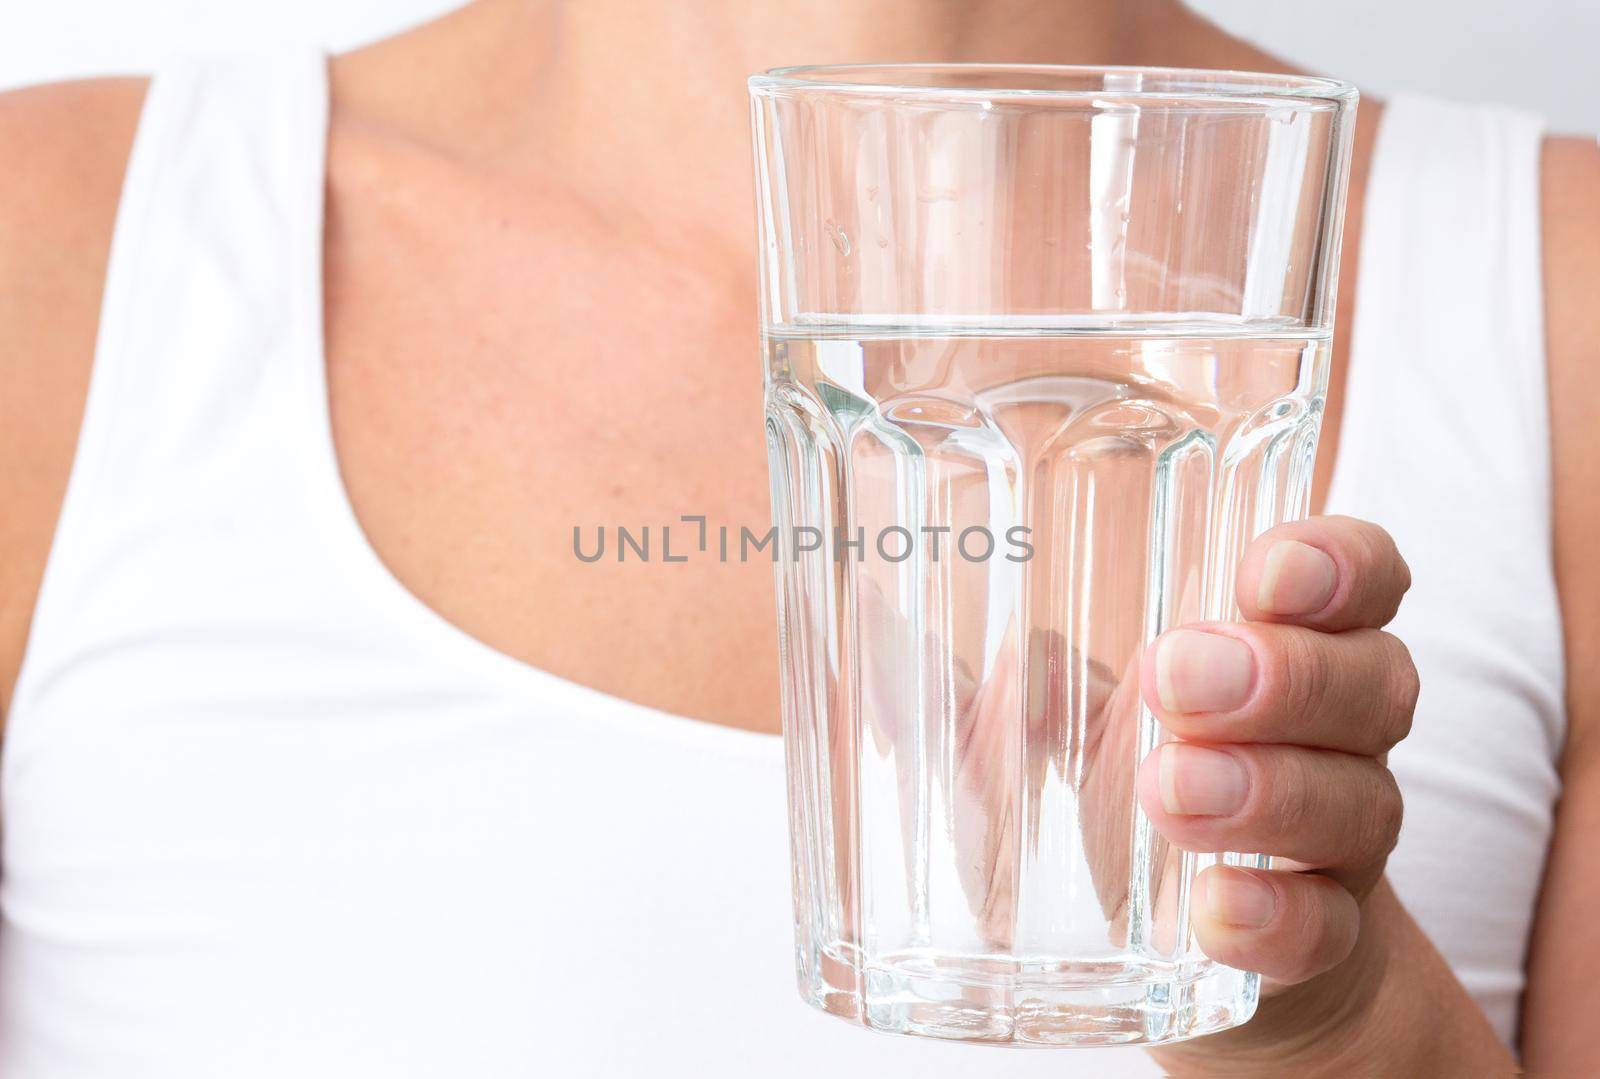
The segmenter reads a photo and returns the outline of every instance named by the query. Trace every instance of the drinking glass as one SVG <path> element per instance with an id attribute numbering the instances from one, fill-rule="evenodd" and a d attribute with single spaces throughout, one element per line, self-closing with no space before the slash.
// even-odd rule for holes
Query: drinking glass
<path id="1" fill-rule="evenodd" d="M 1169 1042 L 1242 1024 L 1256 1008 L 1259 976 L 1224 967 L 1199 951 L 1190 928 L 1191 879 L 1209 863 L 1267 866 L 1263 856 L 1185 854 L 1155 833 L 1134 796 L 1134 770 L 1167 736 L 1140 700 L 1140 653 L 1158 633 L 1188 621 L 1237 618 L 1234 571 L 1245 545 L 1262 530 L 1306 512 L 1325 389 L 1356 90 L 1340 81 L 1270 74 L 1156 69 L 971 65 L 859 65 L 779 69 L 751 78 L 763 334 L 799 985 L 814 1006 L 878 1030 L 993 1043 L 1060 1045 Z"/>

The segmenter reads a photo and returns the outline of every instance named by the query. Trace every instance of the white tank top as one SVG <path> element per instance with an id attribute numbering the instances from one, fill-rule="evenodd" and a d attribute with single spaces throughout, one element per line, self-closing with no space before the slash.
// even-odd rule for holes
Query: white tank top
<path id="1" fill-rule="evenodd" d="M 132 154 L 114 237 L 94 372 L 77 455 L 6 732 L 0 787 L 4 870 L 0 893 L 0 1071 L 7 1079 L 283 1077 L 786 1076 L 1155 1074 L 1138 1050 L 1008 1052 L 868 1034 L 805 1008 L 793 986 L 783 762 L 778 738 L 705 725 L 609 697 L 522 664 L 465 635 L 423 605 L 387 572 L 358 527 L 339 477 L 328 421 L 320 305 L 326 87 L 322 58 L 299 54 L 243 64 L 190 66 L 154 80 Z M 1417 579 L 1399 623 L 1426 685 L 1413 737 L 1392 756 L 1408 801 L 1405 831 L 1390 868 L 1399 892 L 1506 1038 L 1513 1033 L 1528 931 L 1550 826 L 1564 726 L 1559 616 L 1552 584 L 1537 211 L 1538 123 L 1517 113 L 1399 100 L 1388 107 L 1368 193 L 1352 367 L 1331 509 L 1377 519 L 1397 536 Z"/>

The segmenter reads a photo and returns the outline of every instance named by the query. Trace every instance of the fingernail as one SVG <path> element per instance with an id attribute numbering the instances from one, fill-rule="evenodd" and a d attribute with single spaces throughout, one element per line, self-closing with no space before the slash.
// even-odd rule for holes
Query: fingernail
<path id="1" fill-rule="evenodd" d="M 1178 815 L 1226 816 L 1235 813 L 1242 808 L 1248 792 L 1248 780 L 1243 768 L 1231 754 L 1181 742 L 1168 742 L 1162 746 L 1159 768 L 1161 801 L 1167 812 Z"/>
<path id="2" fill-rule="evenodd" d="M 1206 873 L 1206 889 L 1209 911 L 1213 919 L 1222 924 L 1246 928 L 1260 928 L 1272 921 L 1276 908 L 1276 894 L 1271 885 L 1249 872 L 1227 869 L 1216 869 Z"/>
<path id="3" fill-rule="evenodd" d="M 1264 612 L 1287 615 L 1308 614 L 1322 609 L 1331 599 L 1337 584 L 1337 569 L 1331 557 L 1318 548 L 1292 540 L 1279 540 L 1270 547 L 1263 562 L 1258 590 L 1257 605 Z"/>
<path id="4" fill-rule="evenodd" d="M 1248 645 L 1231 637 L 1195 630 L 1179 629 L 1161 636 L 1155 655 L 1157 694 L 1163 708 L 1169 712 L 1190 713 L 1229 711 L 1242 706 L 1248 698 L 1254 674 L 1253 655 Z"/>

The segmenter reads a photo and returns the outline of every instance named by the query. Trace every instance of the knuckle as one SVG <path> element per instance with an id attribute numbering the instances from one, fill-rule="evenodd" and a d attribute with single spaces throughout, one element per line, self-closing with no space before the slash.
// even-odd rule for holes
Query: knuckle
<path id="1" fill-rule="evenodd" d="M 1390 532 L 1379 524 L 1368 522 L 1367 527 L 1369 532 L 1373 553 L 1383 562 L 1392 564 L 1401 561 L 1398 545 Z"/>
<path id="2" fill-rule="evenodd" d="M 1286 940 L 1294 943 L 1292 952 L 1284 956 L 1282 967 L 1276 974 L 1276 979 L 1290 984 L 1304 981 L 1325 971 L 1341 960 L 1348 951 L 1344 945 L 1341 913 L 1337 908 L 1337 899 L 1321 882 L 1324 878 L 1302 877 L 1290 880 L 1288 909 L 1279 928 Z"/>
<path id="3" fill-rule="evenodd" d="M 1394 555 L 1395 589 L 1398 598 L 1408 593 L 1413 583 L 1413 577 L 1408 563 L 1396 548 Z"/>
<path id="4" fill-rule="evenodd" d="M 1303 752 L 1290 750 L 1274 754 L 1271 768 L 1257 768 L 1254 779 L 1262 793 L 1258 812 L 1261 819 L 1258 826 L 1284 837 L 1302 836 L 1318 825 L 1320 788 Z"/>
<path id="5" fill-rule="evenodd" d="M 1383 526 L 1370 522 L 1353 519 L 1346 551 L 1355 577 L 1354 594 L 1364 600 L 1362 604 L 1381 614 L 1383 621 L 1391 620 L 1397 611 L 1402 597 L 1411 586 L 1411 573 L 1392 535 Z"/>
<path id="6" fill-rule="evenodd" d="M 1313 925 L 1308 928 L 1308 939 L 1314 941 L 1309 958 L 1312 973 L 1319 973 L 1332 967 L 1346 958 L 1353 951 L 1359 930 L 1359 909 L 1352 895 L 1341 886 L 1324 877 L 1309 894 L 1306 906 L 1315 912 L 1311 917 Z"/>
<path id="7" fill-rule="evenodd" d="M 1408 647 L 1395 635 L 1384 633 L 1380 639 L 1384 647 L 1387 690 L 1386 699 L 1389 721 L 1384 732 L 1386 748 L 1392 746 L 1409 735 L 1421 689 L 1420 676 Z"/>
<path id="8" fill-rule="evenodd" d="M 1399 837 L 1403 821 L 1403 799 L 1397 782 L 1387 768 L 1376 764 L 1375 791 L 1365 801 L 1362 855 L 1374 860 L 1384 858 L 1394 849 Z"/>
<path id="9" fill-rule="evenodd" d="M 1361 547 L 1361 552 L 1367 559 L 1366 565 L 1369 567 L 1390 562 L 1398 557 L 1398 546 L 1392 535 L 1383 526 L 1367 520 L 1351 519 L 1354 523 L 1353 532 Z"/>
<path id="10" fill-rule="evenodd" d="M 1261 649 L 1272 669 L 1273 683 L 1277 689 L 1276 706 L 1282 710 L 1283 721 L 1289 726 L 1302 726 L 1314 715 L 1326 698 L 1331 677 L 1329 659 L 1316 633 L 1290 633 L 1278 634 L 1276 644 Z"/>
<path id="11" fill-rule="evenodd" d="M 1382 598 L 1381 607 L 1385 623 L 1397 613 L 1401 601 L 1411 584 L 1411 575 L 1409 567 L 1400 553 L 1397 543 L 1387 530 L 1373 524 L 1374 534 L 1370 566 L 1373 587 Z"/>
<path id="12" fill-rule="evenodd" d="M 1304 888 L 1295 906 L 1298 912 L 1297 927 L 1311 947 L 1313 953 L 1321 951 L 1336 919 L 1331 902 L 1332 897 L 1329 890 L 1319 880 L 1311 883 L 1310 887 Z"/>

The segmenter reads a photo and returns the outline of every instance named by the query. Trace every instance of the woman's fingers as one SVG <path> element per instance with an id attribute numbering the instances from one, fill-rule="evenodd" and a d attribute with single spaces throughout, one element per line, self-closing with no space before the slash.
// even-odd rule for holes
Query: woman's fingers
<path id="1" fill-rule="evenodd" d="M 1350 954 L 1358 936 L 1360 917 L 1357 901 L 1346 889 L 1326 876 L 1214 866 L 1197 875 L 1191 909 L 1197 941 L 1208 956 L 1231 967 L 1258 972 L 1282 984 L 1302 982 L 1336 965 Z"/>
<path id="2" fill-rule="evenodd" d="M 1417 674 L 1408 651 L 1396 637 L 1372 628 L 1329 634 L 1297 626 L 1256 623 L 1204 623 L 1163 633 L 1147 650 L 1142 674 L 1144 699 L 1165 728 L 1192 741 L 1289 743 L 1373 755 L 1385 752 L 1408 734 L 1418 691 Z"/>
<path id="3" fill-rule="evenodd" d="M 1408 733 L 1418 693 L 1417 675 L 1405 645 L 1380 629 L 1392 619 L 1410 583 L 1410 572 L 1387 533 L 1375 525 L 1343 517 L 1321 517 L 1274 527 L 1251 543 L 1239 567 L 1235 595 L 1244 622 L 1196 624 L 1162 634 L 1141 657 L 1141 696 L 1175 740 L 1160 745 L 1142 762 L 1137 779 L 1138 799 L 1153 826 L 1179 849 L 1198 852 L 1253 851 L 1322 872 L 1265 871 L 1218 865 L 1206 869 L 1195 881 L 1191 912 L 1198 943 L 1214 959 L 1286 984 L 1306 980 L 1346 959 L 1358 939 L 1360 898 L 1368 894 L 1398 836 L 1403 806 L 1397 783 L 1379 758 Z"/>
<path id="4" fill-rule="evenodd" d="M 1355 628 L 1381 628 L 1393 618 L 1403 595 L 1410 586 L 1410 571 L 1389 534 L 1377 525 L 1347 517 L 1330 516 L 1283 524 L 1267 531 L 1251 543 L 1240 565 L 1235 590 L 1241 615 L 1249 621 L 1288 622 L 1332 632 Z"/>
<path id="5" fill-rule="evenodd" d="M 1391 773 L 1375 759 L 1331 751 L 1268 745 L 1202 745 L 1172 740 L 1157 747 L 1142 763 L 1138 778 L 1138 798 L 1152 824 L 1175 846 L 1197 852 L 1247 851 L 1289 858 L 1303 865 L 1337 870 L 1336 875 L 1357 885 L 1366 883 L 1367 869 L 1382 865 L 1399 835 L 1403 802 Z"/>
<path id="6" fill-rule="evenodd" d="M 1387 533 L 1375 525 L 1343 517 L 1323 517 L 1274 527 L 1252 542 L 1239 566 L 1235 595 L 1243 622 L 1194 624 L 1162 634 L 1144 653 L 1140 666 L 1141 696 L 1165 729 L 1178 737 L 1159 746 L 1142 762 L 1137 779 L 1138 799 L 1150 821 L 1176 848 L 1198 852 L 1252 851 L 1283 859 L 1311 872 L 1265 871 L 1214 865 L 1196 878 L 1191 911 L 1198 943 L 1211 958 L 1286 983 L 1303 981 L 1339 963 L 1352 951 L 1359 930 L 1359 899 L 1371 891 L 1398 836 L 1402 812 L 1401 793 L 1380 757 L 1408 733 L 1418 693 L 1418 676 L 1405 645 L 1380 629 L 1392 619 L 1410 583 L 1410 572 Z"/>
<path id="7" fill-rule="evenodd" d="M 1167 741 L 1156 748 L 1139 768 L 1139 801 L 1154 827 L 1176 846 L 1199 852 L 1242 850 L 1294 859 L 1305 866 L 1338 869 L 1362 880 L 1364 869 L 1383 864 L 1400 833 L 1401 793 L 1388 769 L 1372 759 L 1324 749 L 1301 749 L 1290 746 L 1202 746 L 1184 741 Z"/>

